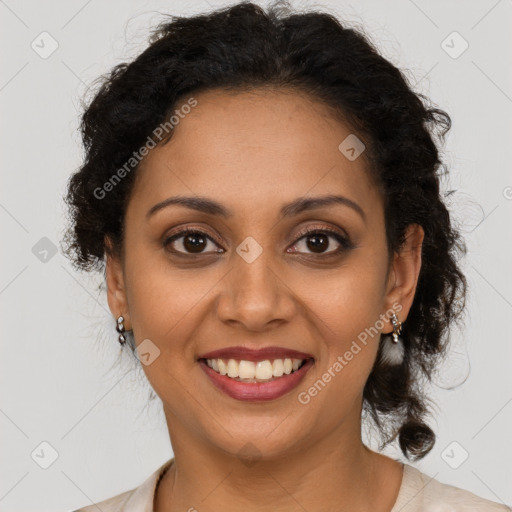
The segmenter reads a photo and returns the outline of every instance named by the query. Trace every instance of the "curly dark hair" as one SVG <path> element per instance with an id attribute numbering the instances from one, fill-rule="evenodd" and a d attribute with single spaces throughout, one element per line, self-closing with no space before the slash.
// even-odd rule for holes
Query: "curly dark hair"
<path id="1" fill-rule="evenodd" d="M 131 62 L 119 64 L 100 78 L 100 87 L 83 114 L 81 132 L 85 149 L 85 162 L 69 181 L 66 201 L 69 207 L 71 225 L 64 238 L 64 252 L 79 270 L 105 270 L 105 253 L 122 251 L 124 214 L 138 167 L 112 184 L 115 171 L 125 164 L 158 126 L 166 121 L 183 98 L 199 92 L 215 89 L 242 91 L 260 87 L 283 88 L 304 92 L 323 103 L 341 120 L 347 123 L 366 145 L 364 154 L 369 172 L 385 201 L 386 236 L 390 257 L 403 246 L 406 227 L 415 223 L 423 227 L 422 263 L 413 304 L 402 332 L 405 354 L 403 363 L 395 367 L 386 366 L 381 359 L 382 344 L 364 389 L 363 412 L 373 419 L 383 439 L 382 448 L 398 437 L 400 448 L 407 459 L 421 460 L 435 444 L 435 433 L 423 420 L 429 410 L 424 384 L 429 381 L 447 349 L 449 331 L 453 321 L 459 320 L 465 306 L 467 282 L 456 261 L 459 254 L 466 254 L 466 245 L 454 226 L 440 191 L 440 177 L 447 173 L 434 138 L 443 141 L 452 121 L 446 112 L 433 107 L 425 96 L 414 92 L 401 71 L 379 54 L 364 31 L 343 26 L 335 16 L 324 12 L 293 12 L 287 2 L 278 2 L 264 9 L 247 1 L 208 13 L 191 17 L 169 17 L 152 32 L 147 49 Z M 108 200 L 101 200 L 101 193 L 110 182 Z M 171 130 L 161 140 L 162 145 L 173 135 Z M 104 243 L 106 235 L 113 243 L 112 249 Z"/>

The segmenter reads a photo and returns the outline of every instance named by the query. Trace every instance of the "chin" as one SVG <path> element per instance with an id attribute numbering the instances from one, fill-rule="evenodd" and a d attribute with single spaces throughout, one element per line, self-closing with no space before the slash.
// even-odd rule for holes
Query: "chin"
<path id="1" fill-rule="evenodd" d="M 305 435 L 303 423 L 297 424 L 295 429 L 289 425 L 285 427 L 282 419 L 270 421 L 263 419 L 259 421 L 252 419 L 250 423 L 236 421 L 224 424 L 225 429 L 220 429 L 208 436 L 211 442 L 223 451 L 239 459 L 243 462 L 247 459 L 250 461 L 279 459 L 288 454 L 295 452 Z"/>

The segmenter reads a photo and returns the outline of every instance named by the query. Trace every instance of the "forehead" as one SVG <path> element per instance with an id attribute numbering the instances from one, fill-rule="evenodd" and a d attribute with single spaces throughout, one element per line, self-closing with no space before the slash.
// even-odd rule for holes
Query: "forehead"
<path id="1" fill-rule="evenodd" d="M 181 116 L 170 141 L 151 150 L 140 165 L 134 191 L 142 202 L 159 202 L 171 195 L 187 195 L 214 196 L 218 201 L 231 205 L 234 210 L 266 207 L 270 209 L 296 197 L 329 194 L 342 194 L 356 202 L 369 204 L 381 201 L 379 195 L 367 172 L 364 154 L 354 160 L 349 160 L 339 149 L 340 144 L 353 134 L 349 126 L 333 118 L 331 112 L 325 105 L 303 93 L 291 90 L 275 90 L 262 89 L 249 92 L 208 91 L 193 96 L 197 103 L 188 114 Z"/>

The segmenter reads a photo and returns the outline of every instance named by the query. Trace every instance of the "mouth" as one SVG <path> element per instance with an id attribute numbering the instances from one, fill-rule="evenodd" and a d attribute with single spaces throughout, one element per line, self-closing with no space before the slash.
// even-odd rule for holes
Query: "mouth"
<path id="1" fill-rule="evenodd" d="M 269 360 L 254 361 L 230 359 L 215 358 L 211 359 L 201 359 L 214 371 L 221 375 L 226 376 L 239 382 L 270 382 L 285 375 L 289 375 L 299 370 L 305 363 L 308 359 L 289 358 Z"/>
<path id="2" fill-rule="evenodd" d="M 212 383 L 220 390 L 232 398 L 239 400 L 255 402 L 274 400 L 281 397 L 297 387 L 308 371 L 314 364 L 314 358 L 281 358 L 258 360 L 211 357 L 209 358 L 201 358 L 197 361 Z"/>

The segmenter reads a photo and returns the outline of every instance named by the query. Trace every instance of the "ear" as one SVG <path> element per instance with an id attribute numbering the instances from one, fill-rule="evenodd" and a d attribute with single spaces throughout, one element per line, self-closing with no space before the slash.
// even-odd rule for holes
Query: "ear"
<path id="1" fill-rule="evenodd" d="M 111 242 L 107 238 L 106 243 L 107 248 L 106 255 L 106 262 L 105 275 L 107 286 L 107 298 L 109 307 L 116 320 L 119 316 L 123 316 L 126 330 L 131 330 L 131 324 L 126 294 L 124 275 L 121 261 L 111 248 L 112 246 Z"/>
<path id="2" fill-rule="evenodd" d="M 389 277 L 387 285 L 386 302 L 387 311 L 394 311 L 399 321 L 404 322 L 408 315 L 414 299 L 418 279 L 422 262 L 421 255 L 424 236 L 424 230 L 419 224 L 412 224 L 407 227 L 405 238 L 405 242 L 399 253 L 395 253 L 392 265 L 389 273 Z M 389 316 L 386 314 L 386 333 L 393 332 L 393 326 Z"/>

